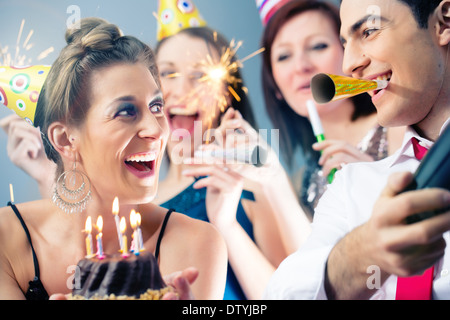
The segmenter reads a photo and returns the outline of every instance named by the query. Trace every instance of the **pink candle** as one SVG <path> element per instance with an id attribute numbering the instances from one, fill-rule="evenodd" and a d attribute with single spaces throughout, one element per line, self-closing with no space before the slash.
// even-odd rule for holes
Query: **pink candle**
<path id="1" fill-rule="evenodd" d="M 103 259 L 104 257 L 102 241 L 102 233 L 103 221 L 102 216 L 99 216 L 97 220 L 97 224 L 96 224 L 98 231 L 98 233 L 96 237 L 97 243 L 97 256 L 99 259 Z"/>

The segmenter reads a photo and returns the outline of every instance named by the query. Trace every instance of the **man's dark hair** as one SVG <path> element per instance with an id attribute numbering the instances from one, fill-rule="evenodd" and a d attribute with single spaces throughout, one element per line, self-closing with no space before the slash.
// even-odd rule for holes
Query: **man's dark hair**
<path id="1" fill-rule="evenodd" d="M 428 21 L 429 17 L 439 4 L 440 4 L 441 0 L 396 0 L 404 3 L 409 6 L 420 28 L 426 29 L 428 26 Z"/>
<path id="2" fill-rule="evenodd" d="M 424 29 L 428 28 L 428 20 L 430 16 L 439 4 L 440 4 L 441 0 L 397 0 L 404 3 L 410 7 L 415 18 L 420 28 Z"/>

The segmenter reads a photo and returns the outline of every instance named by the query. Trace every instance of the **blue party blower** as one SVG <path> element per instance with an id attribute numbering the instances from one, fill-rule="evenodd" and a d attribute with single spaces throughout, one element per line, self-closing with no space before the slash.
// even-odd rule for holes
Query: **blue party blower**
<path id="1" fill-rule="evenodd" d="M 429 188 L 441 188 L 450 190 L 450 124 L 440 136 L 433 146 L 429 150 L 423 159 L 420 165 L 416 171 L 412 183 L 403 191 L 408 191 Z M 450 210 L 450 207 L 439 210 L 420 213 L 407 217 L 406 222 L 409 224 L 421 221 L 432 217 Z"/>

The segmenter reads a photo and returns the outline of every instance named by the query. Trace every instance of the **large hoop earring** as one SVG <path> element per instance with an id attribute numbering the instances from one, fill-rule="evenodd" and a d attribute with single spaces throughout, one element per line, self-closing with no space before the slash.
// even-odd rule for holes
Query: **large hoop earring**
<path id="1" fill-rule="evenodd" d="M 68 214 L 80 213 L 86 209 L 87 204 L 91 198 L 91 184 L 89 178 L 83 173 L 76 169 L 76 158 L 72 170 L 66 171 L 59 176 L 57 181 L 55 187 L 52 199 L 55 205 Z"/>

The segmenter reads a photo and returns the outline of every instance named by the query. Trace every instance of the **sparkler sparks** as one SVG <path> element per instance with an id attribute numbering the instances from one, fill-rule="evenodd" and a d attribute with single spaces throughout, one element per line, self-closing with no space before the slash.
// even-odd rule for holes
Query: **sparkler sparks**
<path id="1" fill-rule="evenodd" d="M 224 112 L 230 101 L 230 95 L 240 102 L 241 98 L 237 92 L 242 90 L 246 95 L 249 90 L 245 87 L 240 87 L 242 80 L 237 77 L 237 73 L 243 66 L 243 62 L 251 58 L 264 51 L 264 48 L 259 49 L 241 60 L 236 59 L 236 53 L 242 45 L 242 41 L 236 42 L 233 38 L 228 47 L 224 48 L 218 61 L 214 61 L 211 53 L 206 56 L 206 58 L 199 63 L 199 67 L 202 71 L 202 75 L 198 80 L 199 85 L 195 87 L 183 97 L 179 100 L 187 101 L 187 109 L 199 107 L 208 115 L 206 120 L 208 124 L 208 129 L 212 128 L 212 122 L 216 115 L 216 111 Z M 178 77 L 182 74 L 174 73 L 168 77 Z M 209 143 L 210 135 L 206 139 L 206 143 Z M 216 32 L 213 38 L 217 41 Z"/>
<path id="2" fill-rule="evenodd" d="M 236 90 L 243 81 L 235 76 L 239 70 L 239 68 L 243 68 L 243 62 L 264 51 L 264 47 L 258 50 L 241 60 L 235 59 L 237 51 L 242 45 L 242 41 L 237 42 L 233 39 L 230 43 L 229 47 L 226 48 L 220 57 L 219 62 L 215 63 L 209 54 L 201 64 L 206 71 L 204 76 L 199 81 L 204 84 L 203 92 L 212 94 L 214 103 L 208 120 L 208 129 L 211 129 L 212 124 L 212 120 L 215 116 L 215 112 L 218 108 L 222 112 L 224 112 L 229 103 L 230 93 L 239 103 L 241 99 Z M 246 94 L 248 93 L 248 89 L 246 87 L 242 87 L 242 91 Z M 205 143 L 209 143 L 210 137 L 208 136 Z M 214 38 L 216 39 L 216 33 Z"/>
<path id="3" fill-rule="evenodd" d="M 15 48 L 14 55 L 9 50 L 9 46 L 2 47 L 0 44 L 0 65 L 7 66 L 21 66 L 31 64 L 32 58 L 26 56 L 26 53 L 22 53 L 20 49 L 24 49 L 26 52 L 32 49 L 35 43 L 30 43 L 31 38 L 34 33 L 33 29 L 30 30 L 22 44 L 21 45 L 21 40 L 24 28 L 25 23 L 25 19 L 22 19 L 17 38 Z M 50 47 L 38 54 L 37 60 L 39 61 L 45 58 L 54 51 L 54 47 Z"/>
<path id="4" fill-rule="evenodd" d="M 227 102 L 228 92 L 232 94 L 239 102 L 240 98 L 234 89 L 241 81 L 233 75 L 237 72 L 242 65 L 241 61 L 237 60 L 233 61 L 237 51 L 242 46 L 242 40 L 237 43 L 233 40 L 232 40 L 229 46 L 225 49 L 217 63 L 214 62 L 210 54 L 207 55 L 206 59 L 201 62 L 200 65 L 205 71 L 205 75 L 198 80 L 206 85 L 207 92 L 213 92 L 218 101 L 219 109 L 223 112 L 228 103 Z M 224 90 L 224 84 L 226 84 L 228 91 Z"/>

